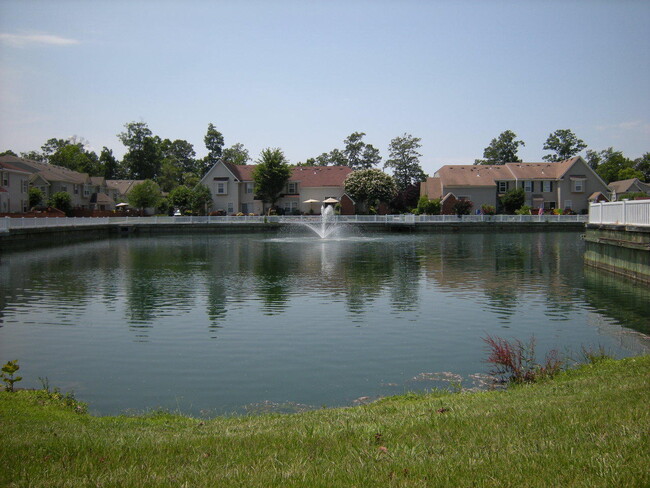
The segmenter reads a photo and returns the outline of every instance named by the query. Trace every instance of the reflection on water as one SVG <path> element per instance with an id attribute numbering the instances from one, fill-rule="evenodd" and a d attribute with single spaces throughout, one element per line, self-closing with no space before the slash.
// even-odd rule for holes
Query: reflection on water
<path id="1" fill-rule="evenodd" d="M 618 356 L 639 353 L 647 349 L 650 326 L 650 295 L 647 289 L 600 272 L 582 269 L 583 244 L 576 233 L 529 233 L 525 234 L 469 234 L 358 236 L 328 240 L 299 236 L 269 239 L 258 235 L 196 235 L 117 239 L 3 255 L 0 267 L 0 359 L 19 359 L 26 379 L 48 376 L 53 385 L 72 387 L 96 412 L 113 413 L 129 408 L 178 408 L 195 413 L 202 411 L 231 412 L 245 405 L 349 405 L 355 399 L 414 390 L 413 378 L 438 378 L 433 372 L 452 371 L 473 382 L 470 376 L 486 372 L 482 339 L 487 334 L 527 339 L 534 334 L 541 349 L 604 345 Z M 637 332 L 622 339 L 622 331 Z"/>

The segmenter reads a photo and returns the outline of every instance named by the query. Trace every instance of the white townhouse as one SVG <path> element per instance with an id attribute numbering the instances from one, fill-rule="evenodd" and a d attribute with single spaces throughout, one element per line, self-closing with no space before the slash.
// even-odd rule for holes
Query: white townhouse
<path id="1" fill-rule="evenodd" d="M 28 211 L 29 199 L 29 180 L 31 173 L 9 163 L 0 160 L 0 213 L 20 213 Z"/>

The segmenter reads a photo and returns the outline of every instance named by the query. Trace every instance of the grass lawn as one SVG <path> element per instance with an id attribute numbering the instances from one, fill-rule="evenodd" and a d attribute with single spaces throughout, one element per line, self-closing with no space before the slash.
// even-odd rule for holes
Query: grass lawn
<path id="1" fill-rule="evenodd" d="M 136 417 L 95 417 L 79 412 L 43 391 L 0 392 L 0 487 L 132 487 L 155 486 L 186 487 L 234 486 L 249 487 L 409 487 L 430 486 L 595 487 L 650 486 L 650 355 L 617 361 L 607 360 L 564 373 L 552 380 L 502 391 L 463 394 L 442 392 L 394 397 L 361 407 L 320 410 L 301 414 L 249 416 L 203 420 L 165 414 Z"/>

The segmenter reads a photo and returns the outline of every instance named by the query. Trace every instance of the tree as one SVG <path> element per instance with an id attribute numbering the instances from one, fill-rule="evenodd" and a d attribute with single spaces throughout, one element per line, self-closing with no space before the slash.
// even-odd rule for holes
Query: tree
<path id="1" fill-rule="evenodd" d="M 21 156 L 22 158 L 31 160 L 39 162 L 47 162 L 45 156 L 41 153 L 37 151 L 31 151 L 27 152 L 21 152 Z"/>
<path id="2" fill-rule="evenodd" d="M 185 140 L 178 139 L 173 141 L 165 138 L 161 143 L 161 149 L 163 161 L 167 160 L 179 168 L 181 172 L 194 172 L 196 169 L 195 152 L 192 144 Z"/>
<path id="3" fill-rule="evenodd" d="M 0 152 L 0 156 L 11 156 L 18 157 L 18 155 L 16 153 L 11 150 L 7 150 L 1 153 Z"/>
<path id="4" fill-rule="evenodd" d="M 67 215 L 70 214 L 72 208 L 71 201 L 71 197 L 69 193 L 62 191 L 54 193 L 49 199 L 47 203 L 49 207 L 52 207 L 62 211 Z"/>
<path id="5" fill-rule="evenodd" d="M 174 207 L 179 209 L 183 214 L 186 210 L 191 209 L 192 203 L 191 201 L 192 197 L 192 192 L 187 186 L 181 185 L 173 189 L 169 194 L 168 199 L 170 204 Z"/>
<path id="6" fill-rule="evenodd" d="M 544 150 L 549 150 L 554 151 L 554 154 L 548 154 L 543 157 L 543 160 L 547 161 L 556 162 L 563 161 L 576 155 L 588 146 L 582 140 L 577 138 L 575 134 L 569 129 L 559 129 L 549 135 L 543 147 Z"/>
<path id="7" fill-rule="evenodd" d="M 393 176 L 397 186 L 398 191 L 404 191 L 411 185 L 418 184 L 426 179 L 426 175 L 423 171 L 419 163 L 419 159 L 422 155 L 417 151 L 421 146 L 421 139 L 405 133 L 404 134 L 391 140 L 389 147 L 389 159 L 384 163 L 384 168 L 389 167 L 393 167 Z"/>
<path id="8" fill-rule="evenodd" d="M 44 196 L 43 192 L 39 188 L 35 187 L 31 187 L 28 193 L 29 203 L 29 207 L 32 208 L 42 204 Z"/>
<path id="9" fill-rule="evenodd" d="M 523 206 L 525 201 L 525 191 L 521 188 L 517 188 L 507 191 L 500 199 L 501 203 L 504 209 L 507 214 L 514 214 L 515 211 Z"/>
<path id="10" fill-rule="evenodd" d="M 161 198 L 161 192 L 158 184 L 151 180 L 146 180 L 141 183 L 134 185 L 128 196 L 129 204 L 133 207 L 142 209 L 147 208 L 156 207 Z"/>
<path id="11" fill-rule="evenodd" d="M 635 160 L 634 162 L 635 164 L 634 169 L 642 172 L 644 176 L 643 181 L 650 184 L 650 152 L 646 152 L 642 157 Z"/>
<path id="12" fill-rule="evenodd" d="M 642 171 L 636 170 L 631 167 L 626 167 L 618 171 L 617 180 L 618 181 L 632 179 L 636 178 L 643 181 L 644 175 Z"/>
<path id="13" fill-rule="evenodd" d="M 379 202 L 388 202 L 397 194 L 397 188 L 394 180 L 391 176 L 376 168 L 367 169 L 354 171 L 347 176 L 344 182 L 345 192 L 349 194 L 352 198 L 362 203 L 373 205 Z"/>
<path id="14" fill-rule="evenodd" d="M 620 151 L 616 151 L 611 147 L 598 153 L 592 151 L 587 154 L 590 166 L 595 165 L 595 171 L 608 185 L 610 182 L 620 180 L 619 173 L 626 168 L 634 168 L 634 162 L 624 157 L 623 153 Z M 622 176 L 626 176 L 624 172 Z"/>
<path id="15" fill-rule="evenodd" d="M 506 130 L 500 134 L 498 138 L 493 139 L 488 147 L 486 147 L 483 154 L 484 160 L 476 160 L 474 164 L 497 165 L 502 165 L 508 162 L 521 162 L 521 159 L 517 155 L 519 146 L 525 146 L 525 142 L 516 140 L 517 135 L 512 130 Z"/>
<path id="16" fill-rule="evenodd" d="M 213 124 L 209 123 L 207 131 L 204 140 L 205 145 L 208 150 L 207 160 L 209 164 L 208 169 L 222 156 L 222 149 L 224 145 L 224 138 L 221 132 L 219 132 Z"/>
<path id="17" fill-rule="evenodd" d="M 153 179 L 159 174 L 162 161 L 162 154 L 159 138 L 154 136 L 145 122 L 132 122 L 125 124 L 126 131 L 116 135 L 120 140 L 128 149 L 127 153 L 124 156 L 123 161 L 128 177 L 134 179 Z"/>
<path id="18" fill-rule="evenodd" d="M 103 168 L 103 174 L 104 178 L 108 180 L 117 179 L 121 179 L 122 175 L 121 172 L 122 168 L 121 168 L 119 163 L 113 154 L 113 151 L 104 146 L 100 154 L 99 159 L 100 166 Z"/>
<path id="19" fill-rule="evenodd" d="M 181 168 L 174 164 L 174 162 L 168 159 L 164 159 L 162 163 L 160 172 L 156 180 L 163 192 L 171 192 L 172 190 L 180 185 L 183 179 L 183 174 Z"/>
<path id="20" fill-rule="evenodd" d="M 345 148 L 342 152 L 347 161 L 346 165 L 354 169 L 368 169 L 376 165 L 382 160 L 378 150 L 371 145 L 363 142 L 362 139 L 366 134 L 362 132 L 354 132 L 344 140 Z"/>
<path id="21" fill-rule="evenodd" d="M 192 189 L 191 196 L 191 208 L 194 213 L 202 214 L 207 213 L 207 209 L 211 206 L 212 202 L 212 198 L 210 190 L 207 186 L 199 184 Z"/>
<path id="22" fill-rule="evenodd" d="M 328 153 L 323 153 L 315 158 L 311 158 L 307 159 L 305 163 L 298 165 L 305 166 L 348 166 L 348 160 L 341 150 L 337 149 L 334 149 Z"/>
<path id="23" fill-rule="evenodd" d="M 416 213 L 420 215 L 439 215 L 441 210 L 441 203 L 440 199 L 429 199 L 427 195 L 422 195 L 419 199 L 417 204 Z"/>
<path id="24" fill-rule="evenodd" d="M 272 208 L 279 196 L 279 194 L 284 188 L 291 174 L 291 170 L 281 149 L 277 148 L 266 148 L 261 153 L 253 172 L 253 178 L 255 185 L 255 195 L 265 203 L 270 203 Z"/>
<path id="25" fill-rule="evenodd" d="M 251 160 L 248 150 L 241 143 L 237 143 L 232 146 L 223 150 L 222 155 L 222 161 L 237 165 L 244 165 Z"/>
<path id="26" fill-rule="evenodd" d="M 80 143 L 78 144 L 67 144 L 62 146 L 54 153 L 49 156 L 49 163 L 55 165 L 61 166 L 81 173 L 86 173 L 92 176 L 99 176 L 103 174 L 103 169 L 100 164 L 99 159 L 94 152 L 86 151 Z"/>

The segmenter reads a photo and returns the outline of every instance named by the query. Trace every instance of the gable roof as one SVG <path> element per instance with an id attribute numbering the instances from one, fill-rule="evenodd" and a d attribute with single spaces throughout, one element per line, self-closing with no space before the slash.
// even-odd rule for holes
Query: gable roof
<path id="1" fill-rule="evenodd" d="M 650 192 L 650 185 L 646 184 L 642 182 L 637 178 L 631 178 L 633 179 L 622 180 L 609 183 L 609 187 L 617 193 L 619 194 L 636 191 L 641 191 Z"/>
<path id="2" fill-rule="evenodd" d="M 143 182 L 146 180 L 106 180 L 106 184 L 109 189 L 114 189 L 118 191 L 122 195 L 127 195 L 135 185 Z"/>
<path id="3" fill-rule="evenodd" d="M 302 187 L 338 187 L 343 186 L 345 179 L 353 170 L 347 166 L 298 166 L 292 168 L 292 172 L 289 180 L 299 182 Z"/>
<path id="4" fill-rule="evenodd" d="M 436 172 L 433 177 L 439 177 L 446 187 L 465 187 L 469 186 L 488 187 L 496 186 L 496 181 L 503 181 L 515 179 L 506 165 L 445 165 Z"/>
<path id="5" fill-rule="evenodd" d="M 81 173 L 59 166 L 8 155 L 0 157 L 0 162 L 6 162 L 21 169 L 30 173 L 38 173 L 45 181 L 60 181 L 68 183 L 79 184 L 89 183 L 90 179 L 89 175 L 85 173 Z"/>
<path id="6" fill-rule="evenodd" d="M 31 173 L 7 162 L 0 161 L 0 169 L 15 172 L 21 173 L 29 175 Z"/>

